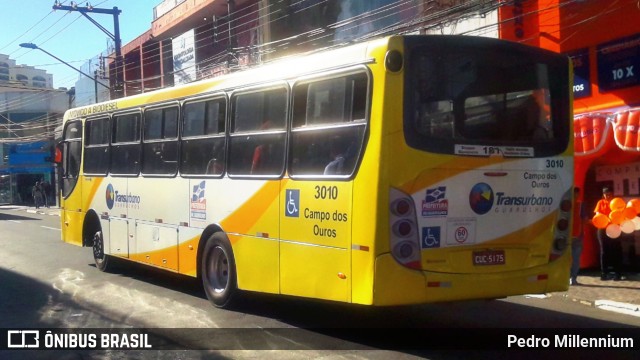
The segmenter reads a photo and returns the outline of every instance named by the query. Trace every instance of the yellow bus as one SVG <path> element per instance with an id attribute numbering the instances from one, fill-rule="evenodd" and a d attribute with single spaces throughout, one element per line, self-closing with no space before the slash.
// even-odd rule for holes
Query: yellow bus
<path id="1" fill-rule="evenodd" d="M 92 248 L 97 267 L 104 272 L 117 257 L 201 279 L 207 296 L 215 306 L 226 307 L 240 290 L 372 305 L 396 305 L 497 297 L 566 290 L 570 255 L 567 251 L 573 178 L 571 69 L 567 57 L 535 48 L 489 38 L 458 36 L 393 36 L 281 60 L 219 77 L 70 110 L 64 116 L 63 139 L 59 145 L 63 241 Z"/>

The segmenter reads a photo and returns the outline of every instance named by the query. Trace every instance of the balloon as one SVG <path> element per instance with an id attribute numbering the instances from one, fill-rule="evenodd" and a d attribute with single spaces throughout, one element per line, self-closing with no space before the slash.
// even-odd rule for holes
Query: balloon
<path id="1" fill-rule="evenodd" d="M 611 210 L 613 211 L 617 210 L 621 210 L 625 208 L 626 206 L 626 202 L 621 198 L 617 197 L 611 200 L 609 205 Z"/>
<path id="2" fill-rule="evenodd" d="M 635 230 L 635 226 L 633 222 L 630 220 L 624 220 L 620 226 L 621 231 L 626 234 L 630 234 L 631 233 Z"/>
<path id="3" fill-rule="evenodd" d="M 593 218 L 592 220 L 592 224 L 598 229 L 602 229 L 606 228 L 610 221 L 608 217 L 605 215 L 601 213 L 597 213 Z M 638 222 L 640 223 L 640 218 L 638 218 Z"/>
<path id="4" fill-rule="evenodd" d="M 623 210 L 623 211 L 625 219 L 631 220 L 632 219 L 636 217 L 637 213 L 637 211 L 632 207 L 628 207 Z"/>
<path id="5" fill-rule="evenodd" d="M 606 233 L 608 237 L 613 239 L 618 238 L 621 234 L 621 229 L 619 225 L 615 224 L 609 224 L 606 228 Z"/>
<path id="6" fill-rule="evenodd" d="M 640 230 L 640 217 L 637 217 L 631 220 L 635 227 L 635 230 Z"/>
<path id="7" fill-rule="evenodd" d="M 622 210 L 614 210 L 609 214 L 609 218 L 611 221 L 611 223 L 619 225 L 625 220 L 624 211 Z"/>
<path id="8" fill-rule="evenodd" d="M 636 213 L 640 213 L 640 199 L 632 199 L 627 203 L 627 207 L 631 207 L 635 209 Z"/>

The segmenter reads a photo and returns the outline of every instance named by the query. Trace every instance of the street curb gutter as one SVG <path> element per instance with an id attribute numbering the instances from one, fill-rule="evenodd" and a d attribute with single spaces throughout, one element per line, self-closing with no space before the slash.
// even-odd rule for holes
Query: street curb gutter
<path id="1" fill-rule="evenodd" d="M 49 210 L 45 211 L 41 210 L 35 210 L 29 209 L 25 211 L 28 213 L 46 215 L 56 216 L 60 216 L 59 211 L 53 211 Z"/>
<path id="2" fill-rule="evenodd" d="M 598 309 L 606 310 L 633 316 L 640 317 L 640 305 L 619 302 L 608 300 L 595 300 L 595 307 L 600 308 Z"/>

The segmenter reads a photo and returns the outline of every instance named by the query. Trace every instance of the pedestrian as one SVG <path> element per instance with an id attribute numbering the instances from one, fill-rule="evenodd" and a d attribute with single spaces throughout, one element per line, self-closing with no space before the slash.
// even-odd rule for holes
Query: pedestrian
<path id="1" fill-rule="evenodd" d="M 601 280 L 605 281 L 610 280 L 615 280 L 617 281 L 622 279 L 621 267 L 622 263 L 621 244 L 619 239 L 613 239 L 608 236 L 605 229 L 598 229 L 597 236 L 600 248 Z M 602 191 L 603 192 L 602 199 L 597 202 L 595 210 L 594 210 L 597 215 L 599 213 L 608 216 L 611 212 L 610 203 L 613 198 L 613 191 L 608 187 L 604 187 Z M 611 272 L 613 276 L 609 276 Z"/>
<path id="2" fill-rule="evenodd" d="M 44 202 L 45 207 L 48 208 L 49 208 L 48 197 L 49 199 L 50 189 L 50 185 L 48 181 L 42 181 L 41 184 L 42 191 Z"/>
<path id="3" fill-rule="evenodd" d="M 35 183 L 35 184 L 32 188 L 32 195 L 36 209 L 38 209 L 43 201 L 42 188 L 39 181 Z"/>
<path id="4" fill-rule="evenodd" d="M 574 187 L 574 194 L 573 223 L 571 249 L 572 259 L 572 263 L 570 271 L 570 285 L 582 285 L 576 280 L 580 269 L 580 260 L 583 248 L 583 222 L 586 218 L 586 214 L 584 210 L 584 205 L 580 193 L 580 188 Z"/>

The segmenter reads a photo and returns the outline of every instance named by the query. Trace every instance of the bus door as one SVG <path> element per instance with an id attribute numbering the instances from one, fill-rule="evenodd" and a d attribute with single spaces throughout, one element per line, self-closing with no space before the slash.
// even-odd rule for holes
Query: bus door
<path id="1" fill-rule="evenodd" d="M 280 271 L 282 293 L 349 302 L 351 298 L 351 268 L 353 179 L 364 145 L 367 122 L 367 101 L 370 84 L 368 73 L 365 68 L 357 67 L 344 71 L 302 79 L 293 85 L 293 103 L 288 172 L 292 180 L 284 179 L 280 199 L 282 208 L 280 217 L 281 237 L 281 264 Z"/>
<path id="2" fill-rule="evenodd" d="M 280 283 L 278 278 L 279 260 L 279 212 L 280 179 L 285 170 L 286 127 L 288 96 L 288 88 L 285 83 L 278 83 L 270 86 L 247 89 L 233 93 L 231 97 L 232 114 L 230 123 L 227 159 L 227 177 L 212 182 L 212 191 L 216 199 L 214 204 L 207 203 L 207 213 L 211 213 L 214 221 L 218 220 L 229 236 L 234 253 L 238 272 L 238 286 L 243 289 L 274 293 L 278 293 Z"/>
<path id="3" fill-rule="evenodd" d="M 84 213 L 83 208 L 82 187 L 79 183 L 82 158 L 82 121 L 78 120 L 68 122 L 64 128 L 63 133 L 63 140 L 59 147 L 62 151 L 61 165 L 59 174 L 60 188 L 62 193 L 61 202 L 61 219 L 62 237 L 67 242 L 82 246 L 83 245 L 82 232 L 82 226 Z"/>
<path id="4" fill-rule="evenodd" d="M 308 181 L 284 181 L 280 198 L 282 209 L 280 219 L 281 236 L 280 249 L 280 262 L 281 292 L 285 294 L 318 298 L 340 301 L 350 301 L 349 291 L 351 278 L 350 263 L 352 182 Z"/>
<path id="5" fill-rule="evenodd" d="M 113 177 L 109 179 L 109 183 L 106 190 L 107 204 L 109 208 L 109 241 L 104 244 L 109 244 L 105 252 L 108 254 L 129 258 L 130 239 L 132 240 L 133 231 L 135 230 L 133 221 L 129 219 L 127 198 L 128 190 L 128 178 L 123 178 Z"/>
<path id="6" fill-rule="evenodd" d="M 110 207 L 110 254 L 125 257 L 129 257 L 130 252 L 134 250 L 135 234 L 135 218 L 131 213 L 132 206 L 139 206 L 139 196 L 131 193 L 130 183 L 141 181 L 137 178 L 140 173 L 141 155 L 140 133 L 141 113 L 137 110 L 113 115 L 111 129 L 112 133 L 110 173 L 107 195 L 111 197 L 112 207 Z"/>
<path id="7" fill-rule="evenodd" d="M 131 243 L 132 251 L 139 257 L 139 261 L 174 270 L 178 270 L 178 225 L 187 223 L 187 205 L 189 180 L 180 178 L 148 178 L 130 180 L 127 194 L 129 202 L 129 218 L 135 222 L 135 245 Z"/>
<path id="8" fill-rule="evenodd" d="M 143 113 L 142 138 L 142 153 L 139 157 L 141 163 L 139 176 L 129 181 L 127 197 L 129 218 L 136 222 L 134 236 L 135 247 L 130 246 L 130 251 L 140 257 L 139 260 L 156 266 L 178 271 L 178 228 L 180 223 L 186 223 L 187 186 L 188 180 L 176 176 L 178 169 L 178 138 L 179 108 L 175 102 L 164 105 L 145 108 Z"/>

